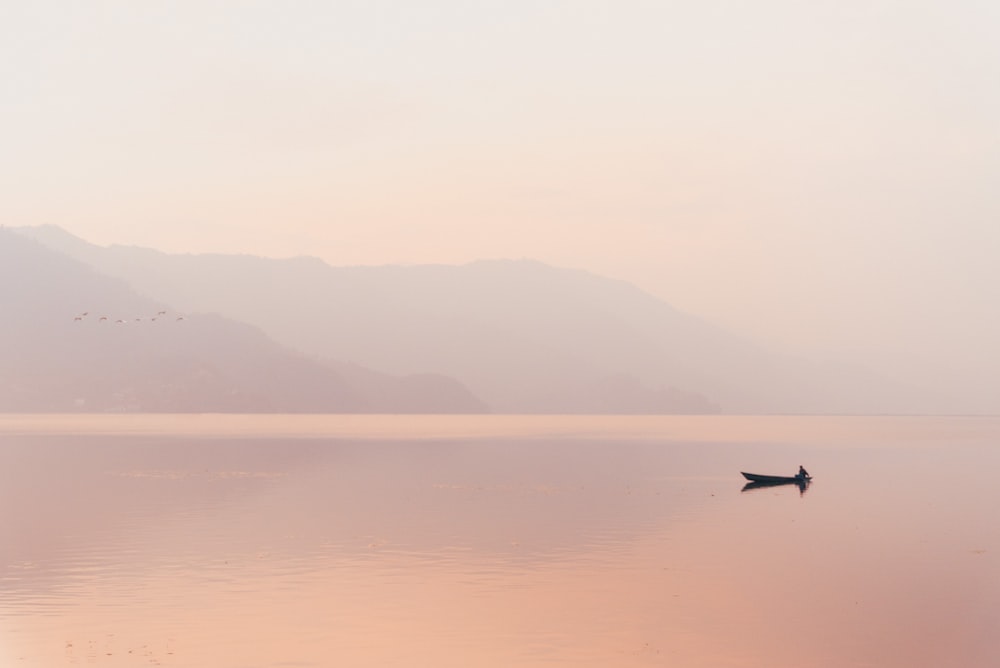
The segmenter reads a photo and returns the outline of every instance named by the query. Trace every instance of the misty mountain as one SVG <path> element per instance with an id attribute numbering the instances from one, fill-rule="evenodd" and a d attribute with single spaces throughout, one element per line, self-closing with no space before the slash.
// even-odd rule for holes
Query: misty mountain
<path id="1" fill-rule="evenodd" d="M 256 327 L 215 314 L 178 314 L 169 302 L 141 296 L 121 280 L 103 275 L 83 263 L 8 230 L 0 230 L 0 303 L 4 309 L 0 327 L 0 411 L 289 412 L 482 412 L 486 406 L 453 380 L 433 375 L 394 378 L 353 364 L 326 363 L 276 344 Z"/>
<path id="2" fill-rule="evenodd" d="M 822 364 L 773 353 L 748 340 L 676 309 L 627 283 L 527 260 L 481 261 L 462 266 L 334 267 L 309 256 L 283 260 L 236 255 L 172 255 L 144 248 L 94 246 L 51 226 L 17 230 L 126 282 L 136 291 L 188 311 L 213 312 L 253 325 L 283 345 L 310 355 L 346 359 L 387 374 L 439 373 L 457 379 L 498 412 L 543 413 L 859 413 L 911 412 L 923 395 L 885 382 L 859 367 Z"/>

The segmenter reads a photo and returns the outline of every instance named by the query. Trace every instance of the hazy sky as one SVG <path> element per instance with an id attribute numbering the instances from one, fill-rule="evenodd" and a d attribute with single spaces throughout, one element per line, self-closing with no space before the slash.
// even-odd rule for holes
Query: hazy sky
<path id="1" fill-rule="evenodd" d="M 0 217 L 9 225 L 57 224 L 92 242 L 146 245 L 166 250 L 318 255 L 333 264 L 460 263 L 481 258 L 528 257 L 629 280 L 682 308 L 756 335 L 792 345 L 930 355 L 968 367 L 997 362 L 1000 225 L 1000 4 L 992 1 L 746 1 L 540 0 L 112 1 L 37 1 L 0 4 Z"/>

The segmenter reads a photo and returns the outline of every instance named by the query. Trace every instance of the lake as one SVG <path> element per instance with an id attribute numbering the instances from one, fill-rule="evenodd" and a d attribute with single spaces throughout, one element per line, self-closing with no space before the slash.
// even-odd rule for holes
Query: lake
<path id="1" fill-rule="evenodd" d="M 0 415 L 0 666 L 52 668 L 67 666 L 233 668 L 415 666 L 455 667 L 578 666 L 971 668 L 1000 665 L 1000 419 L 921 417 L 636 417 L 161 415 Z M 802 463 L 815 478 L 805 490 L 793 485 L 744 490 L 741 471 L 792 475 Z"/>

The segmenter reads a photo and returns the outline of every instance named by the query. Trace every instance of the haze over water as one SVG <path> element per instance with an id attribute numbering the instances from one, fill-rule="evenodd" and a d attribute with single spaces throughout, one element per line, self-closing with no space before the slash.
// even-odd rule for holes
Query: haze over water
<path id="1" fill-rule="evenodd" d="M 77 665 L 266 668 L 282 666 L 836 666 L 993 666 L 1000 657 L 995 638 L 1000 628 L 1000 534 L 993 511 L 1000 497 L 991 477 L 999 462 L 1000 419 L 987 418 L 556 417 L 218 416 L 7 416 L 0 422 L 0 665 L 52 668 Z M 795 485 L 744 491 L 740 471 L 792 474 L 803 463 L 816 479 L 803 493 Z"/>
<path id="2" fill-rule="evenodd" d="M 997 4 L 975 0 L 793 3 L 783 0 L 694 3 L 587 0 L 568 2 L 274 2 L 50 2 L 9 3 L 0 12 L 0 65 L 3 69 L 0 180 L 5 185 L 0 222 L 9 227 L 55 224 L 96 245 L 137 245 L 173 253 L 247 254 L 279 258 L 308 254 L 333 265 L 462 265 L 483 259 L 526 258 L 626 281 L 673 305 L 784 354 L 872 371 L 900 385 L 946 395 L 929 412 L 995 414 L 1000 408 L 1000 314 L 997 303 L 1000 198 L 995 195 L 1000 155 L 1000 45 L 993 29 L 1000 19 Z"/>
<path id="3" fill-rule="evenodd" d="M 740 417 L 744 415 L 1000 415 L 1000 203 L 995 182 L 1000 166 L 1000 4 L 981 2 L 604 2 L 274 2 L 49 2 L 0 4 L 0 308 L 0 667 L 243 668 L 434 666 L 992 668 L 1000 663 L 1000 531 L 995 518 L 1000 418 Z M 744 489 L 740 471 L 791 475 L 801 463 L 816 476 L 813 485 Z M 717 413 L 714 417 L 599 417 Z"/>

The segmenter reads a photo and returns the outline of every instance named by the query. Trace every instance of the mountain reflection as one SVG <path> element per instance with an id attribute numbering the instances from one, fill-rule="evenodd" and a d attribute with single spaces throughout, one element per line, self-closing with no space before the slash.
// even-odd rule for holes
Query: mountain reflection
<path id="1" fill-rule="evenodd" d="M 728 418 L 701 422 L 699 438 L 679 437 L 687 418 L 629 421 L 630 435 L 598 430 L 596 419 L 547 418 L 545 424 L 519 418 L 377 418 L 361 430 L 355 418 L 287 417 L 287 434 L 279 433 L 274 417 L 101 418 L 113 424 L 81 433 L 42 420 L 34 435 L 19 417 L 0 439 L 0 666 L 71 668 L 78 665 L 267 668 L 344 665 L 360 668 L 419 664 L 440 668 L 573 667 L 784 668 L 860 665 L 901 668 L 996 665 L 995 628 L 1000 628 L 999 537 L 991 530 L 999 494 L 993 475 L 1000 465 L 1000 422 L 964 421 L 964 442 L 956 442 L 952 423 L 925 419 L 904 424 L 891 448 L 883 446 L 890 421 L 873 421 L 844 447 L 812 448 L 807 455 L 826 480 L 805 503 L 773 502 L 768 494 L 743 496 L 732 481 L 740 468 L 779 470 L 800 443 L 798 428 L 819 434 L 821 421 L 776 420 L 761 439 L 756 419 Z M 930 473 L 964 492 L 944 499 L 924 482 Z M 950 430 L 914 448 L 905 429 Z M 885 495 L 885 480 L 901 469 L 926 475 L 894 476 L 894 495 Z M 183 429 L 165 431 L 163 421 L 179 420 Z M 744 492 L 774 486 L 750 482 Z M 927 508 L 915 523 L 913 507 Z M 805 590 L 814 604 L 800 605 Z"/>

